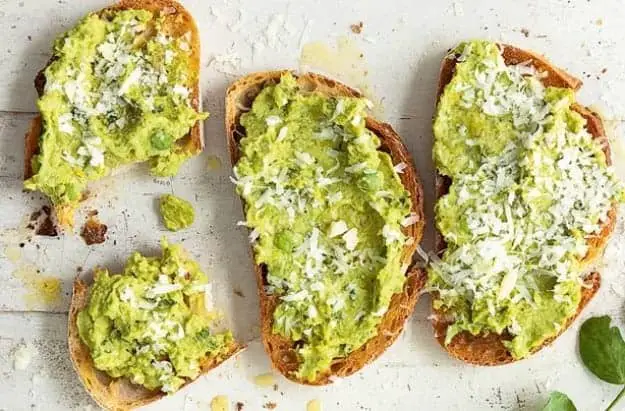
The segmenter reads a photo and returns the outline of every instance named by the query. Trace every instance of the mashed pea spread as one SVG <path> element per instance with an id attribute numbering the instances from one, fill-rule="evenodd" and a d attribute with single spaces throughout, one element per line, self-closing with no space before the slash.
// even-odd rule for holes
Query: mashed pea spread
<path id="1" fill-rule="evenodd" d="M 193 109 L 190 100 L 191 87 L 197 80 L 196 74 L 190 67 L 190 36 L 173 37 L 163 31 L 164 18 L 145 10 L 122 10 L 88 15 L 75 27 L 56 40 L 54 48 L 54 59 L 45 70 L 45 90 L 37 102 L 43 121 L 43 129 L 39 144 L 40 153 L 33 158 L 34 176 L 25 182 L 26 189 L 43 191 L 55 205 L 72 207 L 79 201 L 88 181 L 100 178 L 119 165 L 150 160 L 154 175 L 164 176 L 175 174 L 183 161 L 193 154 L 174 143 L 189 132 L 195 122 L 207 116 Z"/>
<path id="2" fill-rule="evenodd" d="M 254 101 L 251 110 L 240 118 L 247 135 L 240 142 L 241 158 L 234 168 L 237 190 L 246 202 L 246 225 L 252 229 L 250 237 L 254 244 L 256 262 L 267 267 L 267 291 L 280 297 L 273 319 L 273 332 L 298 342 L 299 377 L 312 381 L 329 367 L 333 358 L 346 356 L 375 335 L 382 316 L 388 309 L 391 296 L 402 289 L 406 270 L 401 261 L 402 246 L 407 239 L 401 231 L 403 222 L 410 218 L 411 201 L 394 168 L 389 155 L 378 150 L 380 143 L 379 138 L 365 127 L 367 100 L 358 98 L 330 98 L 318 93 L 300 91 L 293 76 L 288 73 L 278 84 L 265 87 Z"/>
<path id="3" fill-rule="evenodd" d="M 189 227 L 193 222 L 195 217 L 195 213 L 191 203 L 177 196 L 167 194 L 160 197 L 160 210 L 164 224 L 170 231 L 177 231 Z"/>
<path id="4" fill-rule="evenodd" d="M 77 324 L 80 337 L 89 349 L 96 368 L 115 378 L 124 377 L 151 390 L 159 389 L 168 393 L 175 392 L 188 380 L 197 378 L 200 372 L 200 364 L 203 359 L 225 354 L 233 340 L 230 332 L 212 333 L 211 327 L 214 317 L 211 313 L 211 289 L 206 276 L 200 269 L 197 263 L 189 258 L 180 246 L 163 242 L 163 257 L 145 257 L 135 252 L 129 259 L 122 274 L 111 274 L 105 270 L 97 271 L 87 307 L 78 314 Z"/>
<path id="5" fill-rule="evenodd" d="M 483 41 L 460 44 L 454 53 L 457 58 L 456 73 L 441 97 L 434 123 L 434 159 L 440 173 L 453 179 L 449 192 L 436 204 L 436 225 L 449 245 L 442 258 L 433 262 L 429 271 L 429 287 L 439 293 L 434 306 L 454 315 L 455 321 L 447 331 L 447 343 L 459 332 L 509 334 L 513 338 L 504 344 L 515 358 L 523 358 L 548 338 L 556 334 L 575 311 L 580 300 L 584 266 L 580 262 L 588 251 L 587 239 L 597 234 L 613 203 L 623 199 L 623 193 L 599 145 L 585 129 L 585 119 L 571 108 L 575 101 L 574 90 L 543 86 L 535 69 L 526 65 L 506 66 L 497 44 Z"/>

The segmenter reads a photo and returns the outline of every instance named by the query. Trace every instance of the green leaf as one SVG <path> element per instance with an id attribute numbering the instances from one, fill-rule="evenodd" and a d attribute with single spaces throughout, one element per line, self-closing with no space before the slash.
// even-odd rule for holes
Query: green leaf
<path id="1" fill-rule="evenodd" d="M 614 384 L 625 384 L 625 342 L 622 337 L 620 331 L 617 327 L 610 327 L 611 318 L 608 316 L 590 318 L 582 325 L 579 338 L 579 348 L 581 357 L 584 364 L 591 372 L 604 381 Z"/>
<path id="2" fill-rule="evenodd" d="M 553 391 L 550 395 L 549 399 L 542 411 L 577 411 L 577 410 L 574 404 L 567 395 L 557 391 Z"/>

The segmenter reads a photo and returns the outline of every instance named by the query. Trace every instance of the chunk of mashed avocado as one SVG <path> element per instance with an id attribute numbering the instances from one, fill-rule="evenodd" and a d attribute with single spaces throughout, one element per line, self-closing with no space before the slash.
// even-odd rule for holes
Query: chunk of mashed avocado
<path id="1" fill-rule="evenodd" d="M 581 285 L 585 272 L 581 261 L 588 251 L 587 238 L 597 234 L 613 203 L 623 200 L 623 191 L 606 160 L 600 146 L 585 129 L 585 119 L 571 108 L 575 101 L 574 90 L 543 86 L 535 69 L 527 65 L 506 66 L 497 44 L 485 41 L 462 43 L 453 53 L 457 59 L 455 76 L 446 87 L 438 105 L 434 123 L 434 159 L 439 172 L 453 180 L 449 192 L 436 203 L 436 223 L 448 246 L 441 260 L 433 261 L 429 270 L 429 288 L 439 293 L 434 306 L 453 315 L 456 321 L 447 329 L 447 343 L 459 332 L 509 334 L 512 338 L 504 344 L 515 358 L 525 357 L 548 338 L 556 335 L 576 310 L 581 297 Z"/>
<path id="2" fill-rule="evenodd" d="M 240 141 L 241 157 L 234 169 L 237 190 L 246 203 L 246 225 L 252 229 L 256 262 L 267 267 L 268 292 L 280 297 L 273 316 L 273 332 L 299 343 L 299 377 L 313 382 L 320 373 L 327 371 L 333 358 L 346 356 L 373 337 L 394 293 L 401 291 L 405 278 L 406 267 L 402 267 L 401 254 L 406 238 L 402 232 L 402 222 L 410 216 L 411 200 L 394 168 L 389 155 L 378 150 L 380 143 L 379 138 L 365 127 L 367 100 L 358 98 L 331 98 L 318 93 L 300 91 L 293 75 L 285 74 L 278 84 L 266 86 L 255 99 L 250 110 L 240 118 L 247 135 Z"/>
<path id="3" fill-rule="evenodd" d="M 127 163 L 150 161 L 154 175 L 165 176 L 175 174 L 182 163 L 195 153 L 175 143 L 185 136 L 196 122 L 207 117 L 206 113 L 198 113 L 192 106 L 190 99 L 191 89 L 198 79 L 190 63 L 190 37 L 186 35 L 175 37 L 164 32 L 165 19 L 147 10 L 115 10 L 87 16 L 73 28 L 55 41 L 53 60 L 45 70 L 45 88 L 37 103 L 43 120 L 43 129 L 39 141 L 39 152 L 32 160 L 34 176 L 25 182 L 25 188 L 32 190 L 39 190 L 46 194 L 57 207 L 73 210 L 88 182 L 105 176 L 114 168 Z"/>
<path id="4" fill-rule="evenodd" d="M 88 347 L 96 368 L 115 378 L 123 377 L 150 390 L 159 389 L 168 393 L 175 392 L 186 382 L 198 377 L 202 360 L 208 357 L 216 357 L 226 354 L 234 340 L 230 332 L 215 333 L 210 330 L 216 316 L 211 311 L 211 290 L 207 277 L 196 262 L 190 259 L 179 245 L 170 245 L 164 239 L 162 257 L 145 257 L 138 253 L 131 255 L 122 274 L 111 274 L 105 270 L 96 271 L 87 307 L 77 315 L 77 324 L 80 338 Z"/>
<path id="5" fill-rule="evenodd" d="M 160 197 L 160 210 L 164 224 L 170 231 L 177 231 L 188 227 L 194 222 L 195 214 L 193 207 L 191 203 L 177 196 L 167 194 Z"/>

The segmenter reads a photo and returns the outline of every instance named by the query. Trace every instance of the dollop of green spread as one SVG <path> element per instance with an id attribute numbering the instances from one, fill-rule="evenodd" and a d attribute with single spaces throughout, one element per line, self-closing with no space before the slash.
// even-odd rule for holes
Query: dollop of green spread
<path id="1" fill-rule="evenodd" d="M 453 180 L 449 192 L 436 203 L 436 223 L 448 246 L 441 260 L 435 258 L 429 270 L 429 288 L 437 292 L 435 307 L 453 315 L 455 322 L 447 329 L 447 343 L 459 332 L 509 334 L 512 338 L 504 344 L 515 358 L 523 358 L 550 337 L 556 335 L 576 310 L 580 300 L 584 266 L 581 262 L 588 250 L 588 239 L 598 233 L 614 202 L 623 200 L 623 191 L 614 175 L 598 142 L 586 131 L 584 118 L 571 108 L 575 101 L 574 90 L 543 86 L 535 69 L 526 65 L 506 66 L 497 44 L 484 41 L 462 43 L 450 56 L 457 59 L 454 77 L 446 87 L 438 105 L 434 123 L 434 159 L 439 172 Z"/>
<path id="2" fill-rule="evenodd" d="M 165 226 L 172 231 L 177 231 L 188 227 L 194 222 L 195 214 L 192 204 L 182 198 L 167 194 L 160 197 L 160 210 Z"/>
<path id="3" fill-rule="evenodd" d="M 206 113 L 199 113 L 193 108 L 190 100 L 191 90 L 198 76 L 191 68 L 189 35 L 175 37 L 164 32 L 164 18 L 147 10 L 120 10 L 88 15 L 75 27 L 55 40 L 53 60 L 45 70 L 45 90 L 37 102 L 43 122 L 43 128 L 39 143 L 39 153 L 32 160 L 34 175 L 24 183 L 28 190 L 40 190 L 48 196 L 55 205 L 76 205 L 87 183 L 107 175 L 113 168 L 129 163 L 151 161 L 153 173 L 160 176 L 174 175 L 183 161 L 196 153 L 175 142 L 186 135 L 196 122 L 207 117 Z"/>
<path id="4" fill-rule="evenodd" d="M 402 223 L 410 217 L 411 203 L 388 154 L 378 150 L 380 143 L 379 138 L 365 127 L 367 100 L 358 98 L 330 98 L 319 93 L 300 90 L 294 77 L 287 73 L 277 85 L 267 85 L 255 99 L 250 110 L 240 118 L 247 135 L 240 141 L 241 157 L 234 169 L 237 190 L 246 203 L 246 225 L 252 229 L 250 237 L 254 244 L 256 262 L 267 267 L 267 292 L 277 296 L 280 301 L 273 314 L 273 332 L 298 342 L 299 377 L 312 381 L 330 367 L 332 359 L 346 356 L 376 335 L 381 318 L 388 309 L 391 296 L 402 290 L 406 270 L 401 261 L 402 248 L 407 239 L 402 232 Z"/>
<path id="5" fill-rule="evenodd" d="M 88 347 L 96 368 L 115 378 L 123 377 L 150 390 L 159 389 L 168 393 L 176 392 L 186 381 L 198 378 L 204 359 L 225 355 L 234 340 L 230 332 L 214 333 L 211 329 L 217 314 L 211 312 L 211 289 L 207 277 L 196 262 L 190 259 L 179 245 L 169 245 L 164 239 L 162 257 L 145 257 L 138 253 L 131 255 L 122 274 L 111 274 L 105 270 L 97 270 L 87 307 L 78 314 L 77 323 L 80 338 Z"/>

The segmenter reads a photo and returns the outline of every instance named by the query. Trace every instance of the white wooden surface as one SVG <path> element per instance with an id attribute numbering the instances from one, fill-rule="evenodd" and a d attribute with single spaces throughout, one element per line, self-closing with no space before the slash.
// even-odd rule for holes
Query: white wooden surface
<path id="1" fill-rule="evenodd" d="M 528 360 L 499 368 L 477 368 L 449 359 L 435 342 L 427 321 L 429 298 L 422 298 L 401 339 L 373 365 L 331 387 L 315 388 L 297 386 L 276 375 L 277 389 L 259 387 L 253 383 L 254 376 L 271 370 L 260 345 L 257 323 L 257 301 L 245 231 L 234 225 L 241 217 L 240 204 L 227 177 L 230 172 L 223 128 L 223 93 L 230 79 L 250 71 L 300 66 L 300 49 L 311 42 L 343 43 L 343 56 L 330 65 L 316 52 L 307 61 L 317 70 L 343 73 L 338 76 L 353 85 L 366 88 L 381 105 L 387 121 L 395 126 L 412 153 L 426 188 L 426 198 L 432 200 L 431 121 L 439 62 L 447 49 L 462 39 L 481 37 L 508 42 L 547 54 L 555 63 L 583 78 L 585 85 L 579 94 L 581 101 L 601 110 L 610 121 L 617 167 L 625 165 L 621 126 L 625 116 L 625 9 L 620 0 L 429 1 L 267 0 L 192 0 L 184 2 L 199 23 L 202 39 L 204 106 L 212 115 L 205 125 L 206 153 L 185 166 L 179 177 L 162 181 L 151 179 L 142 168 L 97 184 L 85 209 L 98 208 L 101 220 L 109 226 L 109 239 L 102 245 L 87 247 L 78 236 L 27 238 L 23 221 L 44 202 L 37 194 L 22 193 L 22 138 L 36 105 L 32 79 L 48 59 L 52 39 L 88 12 L 108 5 L 104 0 L 0 0 L 0 267 L 0 410 L 61 410 L 94 408 L 74 374 L 66 354 L 66 314 L 71 282 L 79 266 L 88 270 L 99 264 L 118 269 L 132 250 L 156 251 L 161 235 L 183 242 L 214 279 L 216 299 L 240 340 L 250 343 L 247 351 L 190 387 L 146 409 L 157 410 L 207 410 L 214 395 L 227 395 L 232 403 L 244 402 L 244 410 L 260 410 L 271 401 L 281 410 L 305 410 L 307 401 L 319 398 L 325 410 L 410 410 L 537 409 L 554 388 L 568 393 L 582 411 L 604 408 L 619 388 L 601 383 L 583 369 L 575 350 L 578 322 L 553 345 Z M 625 236 L 622 218 L 606 255 L 602 289 L 583 316 L 608 312 L 622 326 L 625 291 Z M 154 203 L 159 193 L 172 191 L 193 201 L 199 218 L 191 229 L 171 236 L 160 226 Z M 27 301 L 28 288 L 13 274 L 28 263 L 63 281 L 62 301 L 49 305 Z M 32 344 L 36 353 L 27 369 L 14 370 L 14 352 L 21 343 Z M 362 34 L 351 33 L 350 24 L 364 22 Z M 15 246 L 26 241 L 20 257 L 15 255 Z M 429 229 L 423 246 L 427 249 L 432 235 Z"/>

